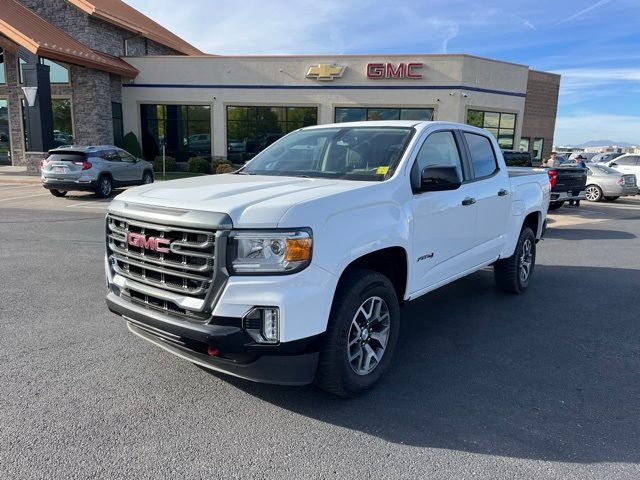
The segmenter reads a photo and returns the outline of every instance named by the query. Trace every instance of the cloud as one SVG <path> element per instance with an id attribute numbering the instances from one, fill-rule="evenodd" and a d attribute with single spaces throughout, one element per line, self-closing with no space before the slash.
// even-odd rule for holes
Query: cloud
<path id="1" fill-rule="evenodd" d="M 597 8 L 605 5 L 611 2 L 613 0 L 600 0 L 594 4 L 556 23 L 554 26 L 557 26 L 571 21 L 576 19 L 589 12 Z"/>
<path id="2" fill-rule="evenodd" d="M 640 145 L 640 131 L 638 127 L 640 123 L 640 116 L 630 115 L 622 115 L 602 114 L 590 111 L 585 111 L 569 115 L 562 115 L 557 118 L 554 140 L 555 145 L 566 145 L 579 144 L 589 140 L 604 138 Z"/>

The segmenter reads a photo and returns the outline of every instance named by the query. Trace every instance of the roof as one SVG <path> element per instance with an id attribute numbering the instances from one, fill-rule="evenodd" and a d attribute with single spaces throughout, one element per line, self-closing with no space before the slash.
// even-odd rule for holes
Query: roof
<path id="1" fill-rule="evenodd" d="M 76 40 L 60 29 L 52 25 L 29 9 L 21 5 L 14 0 L 0 0 L 0 34 L 36 55 L 66 63 L 92 68 L 132 78 L 136 77 L 139 71 L 123 60 L 113 56 L 97 52 Z"/>
<path id="2" fill-rule="evenodd" d="M 124 29 L 134 32 L 158 43 L 166 46 L 186 55 L 203 55 L 201 51 L 157 23 L 140 12 L 120 0 L 67 0 L 72 4 L 86 13 L 99 19 L 117 26 Z"/>

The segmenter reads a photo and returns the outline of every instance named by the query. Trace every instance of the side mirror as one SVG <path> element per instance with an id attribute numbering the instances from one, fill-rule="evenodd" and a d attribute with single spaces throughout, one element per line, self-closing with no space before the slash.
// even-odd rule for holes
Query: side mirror
<path id="1" fill-rule="evenodd" d="M 420 191 L 424 192 L 433 191 L 457 190 L 461 185 L 462 181 L 457 168 L 453 166 L 434 166 L 432 167 L 426 167 L 422 170 L 421 175 Z"/>
<path id="2" fill-rule="evenodd" d="M 616 163 L 612 163 L 608 166 L 613 167 L 618 166 L 618 164 Z"/>

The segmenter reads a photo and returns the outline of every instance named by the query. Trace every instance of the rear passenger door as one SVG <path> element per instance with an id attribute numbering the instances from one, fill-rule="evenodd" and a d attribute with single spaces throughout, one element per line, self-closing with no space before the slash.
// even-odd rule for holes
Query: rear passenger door
<path id="1" fill-rule="evenodd" d="M 640 157 L 631 155 L 629 156 L 621 156 L 614 160 L 615 166 L 612 165 L 612 167 L 621 172 L 627 174 L 635 174 L 636 176 L 640 176 L 640 166 L 638 161 Z"/>
<path id="2" fill-rule="evenodd" d="M 111 175 L 113 179 L 116 183 L 121 183 L 126 182 L 125 164 L 123 164 L 117 150 L 106 150 L 101 152 L 100 156 L 104 161 L 105 171 Z"/>
<path id="3" fill-rule="evenodd" d="M 465 141 L 472 170 L 473 182 L 476 187 L 477 209 L 477 228 L 478 244 L 474 256 L 478 264 L 497 259 L 506 241 L 508 218 L 510 214 L 512 198 L 510 179 L 506 167 L 501 168 L 498 159 L 499 152 L 490 137 L 478 133 L 464 131 L 462 135 Z"/>
<path id="4" fill-rule="evenodd" d="M 412 242 L 412 273 L 409 280 L 409 290 L 411 295 L 436 286 L 475 266 L 472 254 L 477 243 L 476 232 L 477 207 L 476 202 L 476 185 L 472 182 L 463 183 L 457 190 L 426 192 L 415 191 L 415 185 L 419 185 L 419 180 L 423 169 L 428 166 L 456 166 L 460 179 L 464 181 L 469 178 L 467 163 L 463 161 L 464 143 L 457 132 L 450 130 L 441 130 L 430 133 L 423 142 L 412 165 L 411 174 L 411 182 L 414 193 L 410 203 L 413 221 Z"/>

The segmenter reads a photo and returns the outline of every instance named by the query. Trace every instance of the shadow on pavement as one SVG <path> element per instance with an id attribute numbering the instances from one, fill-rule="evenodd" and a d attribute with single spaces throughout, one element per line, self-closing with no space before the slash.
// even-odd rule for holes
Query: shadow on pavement
<path id="1" fill-rule="evenodd" d="M 597 229 L 586 229 L 578 228 L 564 227 L 562 228 L 549 228 L 545 234 L 545 238 L 577 241 L 592 240 L 625 240 L 637 238 L 634 234 L 624 231 Z"/>
<path id="2" fill-rule="evenodd" d="M 502 456 L 570 462 L 639 462 L 640 360 L 638 307 L 626 301 L 640 285 L 640 271 L 621 269 L 538 265 L 534 284 L 524 296 L 503 295 L 494 288 L 492 272 L 484 270 L 427 295 L 403 309 L 401 333 L 392 368 L 377 388 L 361 398 L 350 400 L 338 399 L 312 387 L 290 388 L 257 384 L 221 376 L 236 387 L 277 406 L 317 420 L 378 437 L 396 443 Z M 578 281 L 589 289 L 569 287 Z"/>

